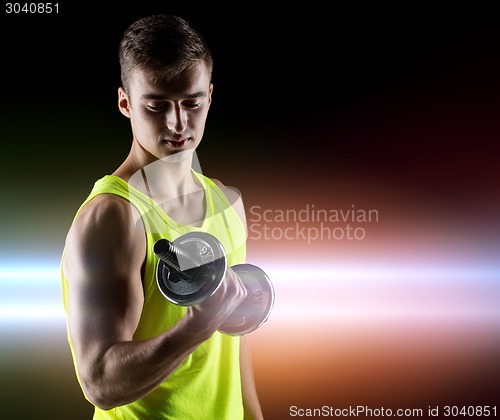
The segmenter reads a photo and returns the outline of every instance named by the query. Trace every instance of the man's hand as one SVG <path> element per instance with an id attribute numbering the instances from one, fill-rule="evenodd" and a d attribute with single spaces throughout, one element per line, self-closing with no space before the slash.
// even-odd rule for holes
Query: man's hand
<path id="1" fill-rule="evenodd" d="M 233 313 L 240 303 L 244 301 L 247 295 L 247 290 L 238 275 L 229 267 L 228 267 L 224 278 L 217 290 L 208 298 L 199 304 L 188 308 L 192 313 L 192 317 L 193 323 L 201 329 L 206 329 L 209 331 L 214 331 L 220 328 L 224 323 Z"/>

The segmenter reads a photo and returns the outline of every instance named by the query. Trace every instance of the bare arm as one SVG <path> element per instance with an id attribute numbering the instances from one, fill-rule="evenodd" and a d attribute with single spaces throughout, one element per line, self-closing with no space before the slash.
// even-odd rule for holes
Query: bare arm
<path id="1" fill-rule="evenodd" d="M 108 409 L 135 401 L 148 393 L 162 382 L 204 341 L 209 338 L 220 327 L 236 305 L 245 297 L 242 287 L 230 272 L 228 276 L 232 281 L 223 281 L 224 287 L 203 304 L 188 308 L 186 316 L 173 328 L 154 338 L 141 341 L 133 341 L 133 335 L 138 325 L 143 303 L 143 295 L 141 271 L 146 251 L 145 231 L 135 225 L 131 205 L 121 198 L 105 194 L 95 198 L 83 209 L 69 232 L 65 251 L 64 270 L 68 283 L 68 312 L 70 337 L 74 346 L 78 373 L 85 393 L 92 402 L 101 408 Z M 212 307 L 225 308 L 216 311 Z"/>
<path id="2" fill-rule="evenodd" d="M 263 416 L 255 385 L 252 362 L 249 345 L 245 336 L 241 337 L 240 362 L 240 366 L 242 382 L 242 386 L 245 420 L 262 420 Z"/>

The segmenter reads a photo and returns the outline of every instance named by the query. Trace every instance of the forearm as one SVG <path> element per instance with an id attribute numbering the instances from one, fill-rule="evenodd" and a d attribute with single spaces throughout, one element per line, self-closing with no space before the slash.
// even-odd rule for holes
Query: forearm
<path id="1" fill-rule="evenodd" d="M 88 398 L 96 405 L 103 409 L 110 409 L 114 407 L 130 403 L 146 395 L 154 389 L 173 373 L 190 354 L 204 341 L 210 337 L 211 332 L 194 331 L 190 324 L 190 317 L 186 316 L 172 329 L 152 339 L 137 341 L 126 341 L 114 343 L 102 352 L 102 356 L 83 364 L 80 374 L 83 388 Z"/>

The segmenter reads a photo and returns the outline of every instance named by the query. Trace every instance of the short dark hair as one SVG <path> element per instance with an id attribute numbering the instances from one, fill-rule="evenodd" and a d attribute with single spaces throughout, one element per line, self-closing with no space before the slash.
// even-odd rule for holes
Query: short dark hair
<path id="1" fill-rule="evenodd" d="M 206 42 L 200 33 L 189 23 L 181 17 L 165 14 L 158 14 L 141 18 L 130 25 L 125 31 L 119 46 L 119 57 L 122 86 L 128 94 L 131 71 L 136 68 L 146 71 L 154 79 L 174 80 L 182 71 L 192 67 L 201 60 L 205 61 L 211 78 L 213 66 L 213 60 L 211 52 Z"/>

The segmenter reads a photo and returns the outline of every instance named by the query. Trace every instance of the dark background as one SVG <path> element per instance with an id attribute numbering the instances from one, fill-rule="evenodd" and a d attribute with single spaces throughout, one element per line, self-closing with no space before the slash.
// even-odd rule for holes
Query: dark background
<path id="1" fill-rule="evenodd" d="M 204 139 L 197 152 L 203 172 L 241 190 L 247 207 L 300 209 L 311 203 L 324 208 L 378 208 L 382 219 L 363 243 L 318 242 L 311 246 L 298 242 L 249 241 L 249 257 L 261 263 L 270 255 L 288 268 L 314 260 L 333 267 L 333 259 L 344 257 L 358 267 L 367 260 L 395 265 L 412 260 L 417 270 L 431 260 L 457 267 L 467 262 L 496 268 L 485 287 L 480 277 L 466 284 L 435 282 L 405 283 L 397 289 L 411 304 L 413 296 L 426 312 L 428 299 L 443 307 L 453 290 L 466 308 L 472 294 L 484 308 L 498 303 L 498 266 L 500 222 L 498 143 L 500 136 L 500 19 L 493 9 L 483 6 L 389 5 L 324 5 L 312 3 L 277 8 L 267 4 L 196 7 L 152 2 L 122 3 L 115 7 L 95 2 L 78 3 L 60 2 L 58 15 L 1 15 L 0 184 L 2 188 L 0 258 L 1 267 L 16 263 L 21 267 L 47 263 L 57 267 L 70 221 L 96 179 L 113 171 L 127 155 L 131 140 L 129 122 L 117 110 L 117 90 L 119 86 L 118 43 L 125 28 L 139 16 L 160 12 L 177 13 L 187 18 L 204 33 L 215 55 L 214 95 Z M 436 321 L 430 314 L 396 327 L 396 317 L 386 324 L 355 323 L 351 317 L 319 320 L 314 310 L 295 324 L 286 318 L 283 306 L 278 306 L 267 330 L 254 333 L 256 378 L 268 418 L 287 418 L 289 405 L 301 403 L 310 405 L 364 403 L 426 408 L 428 404 L 459 403 L 496 404 L 499 366 L 498 312 L 487 320 L 466 317 Z M 61 322 L 48 326 L 39 322 L 10 325 L 2 319 L 2 407 L 15 418 L 88 418 L 90 410 L 77 387 Z M 319 292 L 311 279 L 307 288 L 276 282 L 284 306 L 313 291 L 315 299 L 326 298 L 331 289 Z M 359 294 L 367 288 L 353 281 L 346 305 L 356 313 Z M 377 283 L 369 285 L 383 302 L 394 292 Z M 367 294 L 365 304 L 375 300 Z"/>
<path id="2" fill-rule="evenodd" d="M 500 34 L 497 15 L 485 7 L 461 7 L 371 5 L 289 7 L 271 10 L 263 5 L 201 8 L 164 5 L 137 4 L 105 9 L 91 2 L 83 4 L 60 3 L 59 15 L 2 15 L 2 98 L 1 105 L 3 162 L 1 177 L 30 183 L 36 173 L 39 194 L 71 179 L 76 191 L 91 178 L 112 171 L 127 154 L 131 139 L 128 122 L 117 110 L 116 92 L 119 85 L 117 46 L 123 30 L 135 19 L 148 13 L 167 12 L 178 13 L 191 20 L 206 35 L 215 55 L 214 100 L 199 156 L 205 173 L 242 188 L 263 176 L 270 191 L 282 184 L 282 178 L 266 177 L 264 167 L 290 176 L 318 189 L 318 179 L 334 179 L 347 174 L 422 191 L 432 199 L 450 200 L 457 209 L 466 189 L 487 210 L 498 204 L 498 197 L 487 193 L 495 191 L 498 177 L 497 156 L 500 60 L 497 53 Z M 84 192 L 67 190 L 75 206 Z M 34 200 L 43 203 L 48 197 L 39 196 Z M 242 164 L 249 167 L 250 172 L 242 172 Z"/>

